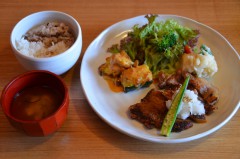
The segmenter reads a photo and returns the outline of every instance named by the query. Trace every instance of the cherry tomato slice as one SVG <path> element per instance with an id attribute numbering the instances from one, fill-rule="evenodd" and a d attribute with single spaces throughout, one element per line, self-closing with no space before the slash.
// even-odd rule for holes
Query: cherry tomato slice
<path id="1" fill-rule="evenodd" d="M 192 53 L 192 48 L 190 46 L 186 45 L 184 47 L 184 52 L 188 54 L 191 53 Z"/>

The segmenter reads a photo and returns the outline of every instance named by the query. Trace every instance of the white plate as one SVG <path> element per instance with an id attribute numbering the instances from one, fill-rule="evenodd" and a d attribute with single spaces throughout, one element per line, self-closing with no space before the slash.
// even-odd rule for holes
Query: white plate
<path id="1" fill-rule="evenodd" d="M 204 124 L 196 124 L 195 122 L 193 127 L 185 131 L 178 133 L 171 133 L 170 137 L 159 136 L 156 129 L 147 130 L 142 124 L 135 120 L 130 119 L 127 113 L 129 106 L 138 102 L 146 95 L 150 88 L 148 88 L 128 93 L 115 93 L 111 91 L 106 82 L 98 73 L 98 67 L 105 62 L 105 58 L 111 55 L 106 53 L 107 48 L 114 44 L 119 42 L 135 24 L 143 25 L 147 23 L 147 19 L 141 16 L 119 22 L 111 26 L 102 32 L 90 45 L 86 51 L 82 60 L 80 76 L 81 78 L 81 83 L 88 101 L 96 113 L 106 122 L 114 128 L 128 135 L 136 138 L 153 142 L 164 143 L 174 143 L 185 142 L 200 138 L 210 134 L 219 129 L 230 120 L 237 111 L 240 105 L 239 102 L 240 87 L 239 83 L 240 79 L 240 68 L 239 55 L 226 39 L 218 32 L 207 26 L 187 18 L 173 15 L 159 15 L 158 20 L 165 20 L 171 18 L 176 20 L 183 25 L 195 29 L 199 29 L 201 34 L 200 42 L 209 46 L 212 50 L 218 64 L 219 70 L 215 75 L 212 81 L 219 89 L 221 93 L 220 96 L 220 100 L 217 105 L 220 108 L 214 113 L 207 117 L 208 122 Z"/>

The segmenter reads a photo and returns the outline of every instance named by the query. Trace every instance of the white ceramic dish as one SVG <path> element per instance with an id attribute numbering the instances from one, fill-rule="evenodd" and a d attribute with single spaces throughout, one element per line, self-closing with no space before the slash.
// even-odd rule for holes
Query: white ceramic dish
<path id="1" fill-rule="evenodd" d="M 71 16 L 65 13 L 56 11 L 44 11 L 40 12 L 34 13 L 24 18 L 15 25 L 11 34 L 10 42 L 14 53 L 19 62 L 20 62 L 25 69 L 30 70 L 47 70 L 59 75 L 64 73 L 70 69 L 77 61 L 80 55 L 82 47 L 82 33 L 81 28 L 78 22 Z M 27 56 L 18 51 L 16 47 L 16 41 L 21 39 L 24 34 L 32 28 L 41 24 L 43 24 L 47 22 L 56 22 L 54 21 L 61 22 L 62 22 L 68 25 L 71 29 L 75 37 L 75 41 L 73 45 L 67 50 L 66 51 L 55 56 L 44 58 L 38 58 Z"/>
<path id="2" fill-rule="evenodd" d="M 130 119 L 127 113 L 129 106 L 141 100 L 151 88 L 144 89 L 128 93 L 115 93 L 110 90 L 107 83 L 98 73 L 98 67 L 105 62 L 105 58 L 111 55 L 106 53 L 107 48 L 114 44 L 119 42 L 135 24 L 143 25 L 147 23 L 147 19 L 143 16 L 139 16 L 134 18 L 122 21 L 111 26 L 102 32 L 90 45 L 86 51 L 82 61 L 80 74 L 82 86 L 91 106 L 94 110 L 103 120 L 116 129 L 128 135 L 140 139 L 160 143 L 175 143 L 191 141 L 208 135 L 216 131 L 229 121 L 240 107 L 239 101 L 240 87 L 239 83 L 240 79 L 240 74 L 239 72 L 240 68 L 239 55 L 226 39 L 218 32 L 207 26 L 187 18 L 173 15 L 159 15 L 158 20 L 163 20 L 171 18 L 176 20 L 181 24 L 196 29 L 200 29 L 201 35 L 199 42 L 208 45 L 212 50 L 215 56 L 219 69 L 212 80 L 215 86 L 217 86 L 221 92 L 220 96 L 220 100 L 217 105 L 220 108 L 214 113 L 207 117 L 208 122 L 204 124 L 196 124 L 195 122 L 193 127 L 185 131 L 178 133 L 173 133 L 168 137 L 158 136 L 159 132 L 155 129 L 147 130 L 142 124 L 135 120 Z"/>

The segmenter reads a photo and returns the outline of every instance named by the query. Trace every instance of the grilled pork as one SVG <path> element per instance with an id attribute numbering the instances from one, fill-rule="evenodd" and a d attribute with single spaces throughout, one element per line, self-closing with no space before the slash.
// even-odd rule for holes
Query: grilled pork
<path id="1" fill-rule="evenodd" d="M 198 78 L 191 75 L 191 77 L 189 83 L 189 89 L 194 89 L 198 92 L 200 99 L 204 102 L 204 106 L 206 111 L 206 114 L 209 114 L 213 112 L 213 111 L 218 108 L 214 105 L 218 102 L 219 98 L 219 93 L 218 89 L 211 84 L 206 80 L 202 78 Z"/>
<path id="2" fill-rule="evenodd" d="M 218 89 L 206 80 L 207 79 L 201 78 L 196 77 L 190 73 L 179 71 L 178 70 L 176 74 L 169 75 L 163 74 L 165 73 L 160 72 L 158 77 L 159 83 L 158 85 L 160 89 L 162 89 L 173 90 L 173 91 L 178 89 L 185 78 L 186 77 L 189 75 L 190 75 L 190 79 L 188 87 L 188 89 L 195 91 L 196 94 L 198 94 L 200 100 L 204 103 L 205 111 L 206 109 L 206 114 L 209 114 L 213 112 L 213 111 L 218 108 L 214 105 L 218 102 L 219 97 L 219 93 Z M 171 96 L 171 91 L 167 91 L 168 95 Z M 166 95 L 166 90 L 165 93 Z"/>
<path id="3" fill-rule="evenodd" d="M 160 129 L 161 127 L 166 114 L 167 114 L 168 110 L 166 106 L 166 102 L 167 98 L 163 95 L 162 91 L 160 91 L 152 89 L 141 101 L 141 102 L 130 106 L 129 109 L 131 119 L 135 119 L 142 123 L 148 128 L 154 128 Z M 192 122 L 189 120 L 187 120 L 177 119 L 173 127 L 172 131 L 177 132 L 179 132 L 189 128 L 193 126 Z"/>

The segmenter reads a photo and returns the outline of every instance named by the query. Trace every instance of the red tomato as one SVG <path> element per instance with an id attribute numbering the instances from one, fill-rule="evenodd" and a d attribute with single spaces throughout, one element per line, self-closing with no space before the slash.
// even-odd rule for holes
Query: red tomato
<path id="1" fill-rule="evenodd" d="M 192 48 L 190 46 L 186 45 L 185 45 L 184 49 L 184 53 L 188 53 L 186 54 L 192 53 Z"/>

